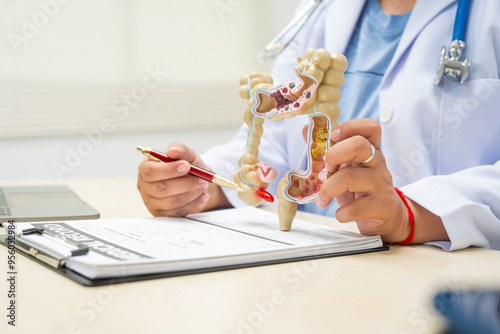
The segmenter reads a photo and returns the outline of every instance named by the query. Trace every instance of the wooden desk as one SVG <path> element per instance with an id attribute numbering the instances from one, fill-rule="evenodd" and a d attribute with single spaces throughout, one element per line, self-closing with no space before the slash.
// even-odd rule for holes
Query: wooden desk
<path id="1" fill-rule="evenodd" d="M 17 324 L 15 328 L 7 325 L 7 283 L 5 278 L 0 279 L 1 333 L 197 333 L 237 334 L 282 333 L 437 333 L 443 324 L 441 318 L 435 313 L 430 302 L 434 294 L 441 289 L 466 287 L 487 288 L 493 287 L 500 288 L 500 252 L 481 249 L 470 249 L 449 253 L 431 246 L 391 246 L 391 251 L 242 269 L 92 288 L 84 287 L 19 255 L 16 260 L 18 271 Z M 102 218 L 149 216 L 136 189 L 134 179 L 73 180 L 66 182 L 86 201 L 102 213 Z M 355 230 L 355 225 L 345 226 L 327 218 L 301 213 L 302 218 Z M 0 268 L 6 268 L 7 253 L 3 245 L 0 249 Z"/>

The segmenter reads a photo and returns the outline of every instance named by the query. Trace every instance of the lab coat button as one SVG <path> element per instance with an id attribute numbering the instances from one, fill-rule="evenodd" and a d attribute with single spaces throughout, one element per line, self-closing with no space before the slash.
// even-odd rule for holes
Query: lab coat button
<path id="1" fill-rule="evenodd" d="M 384 123 L 386 123 L 390 121 L 392 117 L 393 113 L 391 106 L 387 105 L 386 105 L 382 107 L 380 111 L 380 121 Z"/>

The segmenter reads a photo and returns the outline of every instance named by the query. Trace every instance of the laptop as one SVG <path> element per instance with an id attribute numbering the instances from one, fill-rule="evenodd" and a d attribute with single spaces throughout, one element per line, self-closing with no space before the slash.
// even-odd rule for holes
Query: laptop
<path id="1" fill-rule="evenodd" d="M 100 213 L 92 207 L 80 199 L 68 186 L 61 185 L 55 186 L 36 186 L 24 187 L 20 186 L 12 187 L 0 187 L 0 224 L 12 220 L 16 222 L 37 221 L 68 220 L 87 219 L 96 219 L 100 217 Z"/>

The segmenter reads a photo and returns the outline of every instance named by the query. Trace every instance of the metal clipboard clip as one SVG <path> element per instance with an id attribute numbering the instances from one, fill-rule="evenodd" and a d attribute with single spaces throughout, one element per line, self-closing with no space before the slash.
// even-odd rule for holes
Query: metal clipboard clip
<path id="1" fill-rule="evenodd" d="M 54 268 L 59 268 L 63 267 L 68 259 L 72 256 L 77 256 L 87 254 L 89 251 L 89 247 L 65 238 L 62 236 L 54 234 L 44 229 L 34 227 L 25 229 L 16 236 L 15 243 L 16 249 L 33 257 Z M 48 249 L 43 248 L 22 237 L 27 235 L 31 235 L 34 234 L 39 234 L 41 235 L 46 234 L 62 240 L 75 249 L 69 250 L 67 255 L 62 256 Z"/>

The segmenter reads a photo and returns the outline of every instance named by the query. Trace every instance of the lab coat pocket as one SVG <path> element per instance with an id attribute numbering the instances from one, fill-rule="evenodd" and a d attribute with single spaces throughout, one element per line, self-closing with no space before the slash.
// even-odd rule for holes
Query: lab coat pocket
<path id="1" fill-rule="evenodd" d="M 439 127 L 432 136 L 438 147 L 438 163 L 437 174 L 446 174 L 478 165 L 493 164 L 500 159 L 500 79 L 481 79 L 466 82 L 462 85 L 456 82 L 447 82 L 443 85 L 440 109 Z"/>

